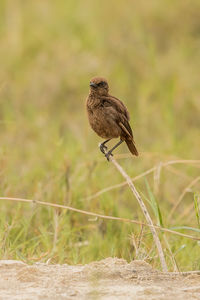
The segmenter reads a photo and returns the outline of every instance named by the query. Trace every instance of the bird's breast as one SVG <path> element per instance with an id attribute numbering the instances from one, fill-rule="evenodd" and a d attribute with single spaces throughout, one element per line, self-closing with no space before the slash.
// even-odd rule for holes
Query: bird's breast
<path id="1" fill-rule="evenodd" d="M 112 113 L 106 108 L 100 105 L 92 108 L 90 107 L 87 109 L 88 113 L 89 122 L 93 130 L 101 137 L 106 139 L 119 137 L 121 133 L 121 129 L 120 128 L 114 119 Z"/>

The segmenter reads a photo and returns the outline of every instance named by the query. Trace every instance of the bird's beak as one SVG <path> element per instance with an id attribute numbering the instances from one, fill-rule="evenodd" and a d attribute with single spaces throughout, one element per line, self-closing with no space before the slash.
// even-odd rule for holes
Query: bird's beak
<path id="1" fill-rule="evenodd" d="M 90 82 L 90 86 L 93 87 L 95 87 L 96 89 L 97 86 L 98 85 L 92 82 Z"/>

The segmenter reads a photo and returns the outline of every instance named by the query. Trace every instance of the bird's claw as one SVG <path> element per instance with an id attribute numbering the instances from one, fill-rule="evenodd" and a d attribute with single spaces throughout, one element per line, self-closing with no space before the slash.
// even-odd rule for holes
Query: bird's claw
<path id="1" fill-rule="evenodd" d="M 105 156 L 107 159 L 107 161 L 110 161 L 110 156 L 113 156 L 112 152 L 108 151 L 105 155 Z"/>
<path id="2" fill-rule="evenodd" d="M 103 143 L 99 145 L 100 150 L 102 153 L 106 155 L 106 152 L 107 148 Z"/>
<path id="3" fill-rule="evenodd" d="M 100 151 L 104 154 L 107 159 L 107 161 L 110 161 L 110 156 L 113 156 L 112 152 L 112 148 L 111 150 L 107 152 L 108 148 L 105 144 L 105 142 L 107 142 L 106 140 L 104 143 L 100 143 L 99 145 Z"/>

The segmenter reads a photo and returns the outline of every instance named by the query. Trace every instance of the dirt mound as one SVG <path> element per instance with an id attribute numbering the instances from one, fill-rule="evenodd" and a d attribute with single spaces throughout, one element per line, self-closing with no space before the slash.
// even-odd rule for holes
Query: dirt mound
<path id="1" fill-rule="evenodd" d="M 175 275 L 154 270 L 150 265 L 142 261 L 133 261 L 129 263 L 122 259 L 114 258 L 108 258 L 103 260 L 85 265 L 69 266 L 71 265 L 49 265 L 40 263 L 30 266 L 18 261 L 0 261 L 0 299 L 25 299 L 29 300 L 34 299 L 107 299 L 141 299 L 161 299 L 165 300 L 172 299 L 180 300 L 185 299 L 200 299 L 200 276 L 195 274 L 186 277 L 182 275 Z"/>

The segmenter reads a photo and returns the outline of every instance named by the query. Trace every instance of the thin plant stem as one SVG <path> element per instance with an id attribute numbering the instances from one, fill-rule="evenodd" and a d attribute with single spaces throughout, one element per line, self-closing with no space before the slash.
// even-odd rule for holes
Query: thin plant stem
<path id="1" fill-rule="evenodd" d="M 86 200 L 91 200 L 105 193 L 106 192 L 125 186 L 128 184 L 127 181 L 124 181 L 124 182 L 114 185 L 108 187 L 103 189 L 96 193 L 92 195 L 85 198 L 83 199 Z M 169 166 L 175 164 L 200 164 L 200 160 L 170 160 L 172 161 L 162 162 L 160 165 L 163 167 Z M 144 172 L 131 179 L 133 181 L 135 181 L 142 178 L 143 177 L 154 172 L 155 171 L 157 167 L 155 166 Z"/>
<path id="2" fill-rule="evenodd" d="M 185 234 L 156 225 L 152 225 L 148 224 L 138 221 L 132 219 L 116 217 L 105 215 L 100 214 L 87 211 L 78 209 L 70 206 L 63 205 L 47 202 L 34 200 L 32 199 L 28 199 L 12 197 L 0 197 L 0 200 L 4 200 L 20 202 L 30 203 L 49 207 L 65 209 L 79 213 L 91 216 L 94 216 L 98 218 L 104 219 L 113 220 L 140 225 L 148 227 L 153 227 L 162 231 L 177 235 L 194 240 L 199 241 L 200 241 L 200 238 L 198 237 L 193 236 Z"/>
<path id="3" fill-rule="evenodd" d="M 185 189 L 184 189 L 177 202 L 176 202 L 171 210 L 170 215 L 169 213 L 169 218 L 170 220 L 172 216 L 176 209 L 179 205 L 183 199 L 188 190 L 193 186 L 199 181 L 200 181 L 200 176 L 198 176 L 198 177 L 192 180 L 188 186 L 187 185 Z"/>
<path id="4" fill-rule="evenodd" d="M 126 180 L 129 186 L 138 202 L 140 206 L 148 224 L 151 225 L 150 229 L 155 243 L 157 248 L 161 264 L 163 272 L 167 272 L 168 270 L 164 255 L 160 240 L 159 239 L 151 218 L 145 205 L 140 195 L 134 185 L 131 178 L 128 175 L 117 161 L 112 157 L 110 157 L 110 160 L 121 174 Z"/>

